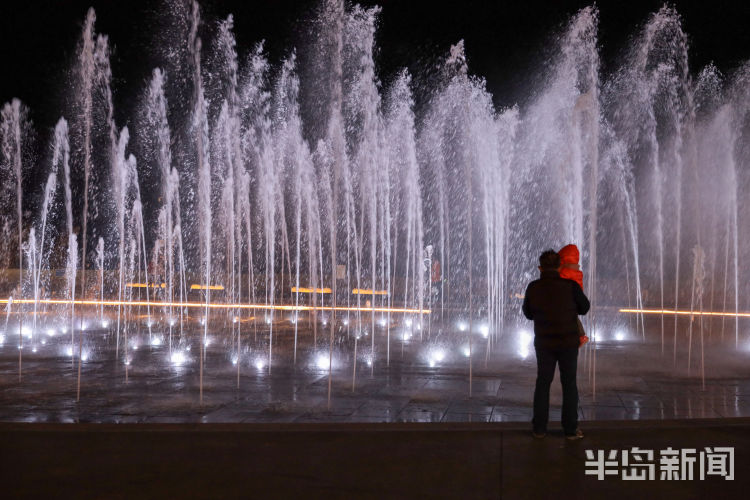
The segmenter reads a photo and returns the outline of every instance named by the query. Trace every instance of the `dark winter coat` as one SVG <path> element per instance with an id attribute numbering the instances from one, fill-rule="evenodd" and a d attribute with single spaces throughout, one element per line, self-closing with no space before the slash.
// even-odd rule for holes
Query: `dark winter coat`
<path id="1" fill-rule="evenodd" d="M 590 308 L 590 304 L 582 289 L 575 281 L 561 278 L 557 271 L 542 271 L 540 279 L 533 281 L 528 285 L 523 302 L 522 309 L 526 318 L 534 321 L 535 347 L 554 349 L 560 348 L 579 347 L 578 315 L 585 315 Z"/>

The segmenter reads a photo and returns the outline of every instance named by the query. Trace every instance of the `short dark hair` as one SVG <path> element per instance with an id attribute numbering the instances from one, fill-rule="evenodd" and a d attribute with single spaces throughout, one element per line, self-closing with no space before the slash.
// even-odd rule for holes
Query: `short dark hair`
<path id="1" fill-rule="evenodd" d="M 560 267 L 560 257 L 558 253 L 551 249 L 547 249 L 541 254 L 539 258 L 539 264 L 542 270 L 549 271 L 553 270 L 557 271 Z"/>

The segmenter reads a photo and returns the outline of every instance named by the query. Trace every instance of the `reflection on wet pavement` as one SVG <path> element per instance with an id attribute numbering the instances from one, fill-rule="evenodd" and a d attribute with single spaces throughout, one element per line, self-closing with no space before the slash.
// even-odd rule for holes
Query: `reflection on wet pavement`
<path id="1" fill-rule="evenodd" d="M 468 364 L 460 342 L 413 342 L 393 347 L 389 366 L 380 354 L 372 367 L 359 358 L 355 378 L 351 347 L 345 344 L 334 347 L 331 404 L 328 400 L 327 346 L 301 348 L 295 368 L 289 340 L 280 334 L 270 374 L 262 341 L 248 342 L 238 357 L 232 349 L 234 340 L 215 337 L 208 348 L 204 369 L 203 405 L 198 404 L 199 345 L 184 342 L 170 350 L 166 342 L 148 342 L 146 337 L 133 339 L 128 360 L 115 360 L 112 332 L 91 332 L 83 350 L 88 354 L 82 366 L 81 401 L 76 403 L 76 367 L 64 339 L 49 337 L 33 351 L 24 352 L 21 381 L 18 376 L 18 351 L 11 341 L 0 345 L 0 421 L 11 422 L 489 422 L 530 421 L 535 371 L 534 355 L 522 357 L 498 350 L 486 364 L 484 352 L 474 360 L 470 395 Z M 580 419 L 585 420 L 623 420 L 732 417 L 750 416 L 750 383 L 745 352 L 714 352 L 715 359 L 707 359 L 705 391 L 696 372 L 689 377 L 683 367 L 673 368 L 671 356 L 662 359 L 656 346 L 634 343 L 626 346 L 601 344 L 597 348 L 596 395 L 586 353 L 579 360 Z M 554 381 L 551 394 L 551 421 L 559 420 L 560 384 Z M 438 363 L 433 354 L 439 349 L 442 354 Z M 376 343 L 376 355 L 386 348 Z"/>

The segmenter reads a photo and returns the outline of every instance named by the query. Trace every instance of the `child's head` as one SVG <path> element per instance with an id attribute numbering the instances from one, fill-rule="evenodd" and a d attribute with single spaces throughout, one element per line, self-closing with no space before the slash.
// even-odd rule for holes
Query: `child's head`
<path id="1" fill-rule="evenodd" d="M 566 267 L 570 267 L 577 266 L 579 262 L 580 255 L 577 246 L 573 244 L 570 244 L 563 247 L 558 253 L 560 257 L 560 262 L 562 266 Z"/>

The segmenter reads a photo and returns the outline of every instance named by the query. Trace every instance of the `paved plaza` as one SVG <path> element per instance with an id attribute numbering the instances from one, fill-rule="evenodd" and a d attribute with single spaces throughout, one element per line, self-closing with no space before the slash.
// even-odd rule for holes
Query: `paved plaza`
<path id="1" fill-rule="evenodd" d="M 529 422 L 536 369 L 533 348 L 519 356 L 517 350 L 496 353 L 485 363 L 486 344 L 475 343 L 470 385 L 468 359 L 462 353 L 463 344 L 454 342 L 393 342 L 389 367 L 383 358 L 358 357 L 357 374 L 353 380 L 352 345 L 335 345 L 329 406 L 328 349 L 322 343 L 318 350 L 301 343 L 295 366 L 289 336 L 279 335 L 271 371 L 262 361 L 267 359 L 267 348 L 248 346 L 238 365 L 233 363 L 232 350 L 218 340 L 209 345 L 204 369 L 202 405 L 200 399 L 200 373 L 196 344 L 189 353 L 195 354 L 178 364 L 170 362 L 167 345 L 141 345 L 127 366 L 114 358 L 111 334 L 90 334 L 102 336 L 99 344 L 88 343 L 88 356 L 82 365 L 80 399 L 77 403 L 77 362 L 64 353 L 65 343 L 33 353 L 25 348 L 20 382 L 17 347 L 7 340 L 0 350 L 0 422 L 183 423 L 366 423 L 389 422 Z M 581 350 L 579 362 L 580 417 L 581 421 L 607 420 L 652 420 L 750 417 L 750 382 L 746 352 L 714 347 L 705 355 L 705 383 L 701 377 L 699 358 L 694 360 L 688 376 L 685 352 L 678 350 L 675 367 L 671 350 L 661 354 L 660 346 L 633 340 L 626 342 L 600 342 L 595 350 Z M 556 428 L 562 398 L 557 376 L 551 391 L 551 428 Z M 376 343 L 376 353 L 384 353 L 387 347 Z"/>

